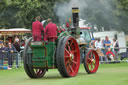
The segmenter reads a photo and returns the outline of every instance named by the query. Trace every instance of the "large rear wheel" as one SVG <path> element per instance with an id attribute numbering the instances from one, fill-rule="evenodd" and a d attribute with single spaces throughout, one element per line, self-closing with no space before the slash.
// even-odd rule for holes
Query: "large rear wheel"
<path id="1" fill-rule="evenodd" d="M 77 42 L 73 37 L 69 36 L 65 37 L 64 38 L 59 40 L 57 47 L 56 56 L 56 63 L 58 70 L 63 77 L 72 77 L 77 75 L 79 69 L 80 63 L 80 52 L 79 47 Z"/>
<path id="2" fill-rule="evenodd" d="M 30 45 L 30 41 L 31 42 L 33 38 L 29 38 L 26 43 L 25 45 L 24 54 L 24 69 L 27 75 L 31 78 L 40 78 L 44 76 L 46 72 L 46 69 L 45 68 L 37 69 L 33 68 L 32 65 L 31 61 L 32 59 L 32 52 L 31 54 L 32 50 L 29 45 Z"/>
<path id="3" fill-rule="evenodd" d="M 92 49 L 90 50 L 86 53 L 86 55 L 84 59 L 84 66 L 87 73 L 90 74 L 94 73 L 98 70 L 99 64 L 99 57 L 96 51 Z"/>

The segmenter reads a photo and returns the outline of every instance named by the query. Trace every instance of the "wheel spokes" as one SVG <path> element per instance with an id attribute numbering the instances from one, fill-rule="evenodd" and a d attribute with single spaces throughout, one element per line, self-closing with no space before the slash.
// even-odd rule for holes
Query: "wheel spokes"
<path id="1" fill-rule="evenodd" d="M 73 54 L 77 53 L 77 50 L 73 50 L 72 52 Z"/>
<path id="2" fill-rule="evenodd" d="M 69 67 L 72 73 L 74 73 L 74 71 L 71 65 L 69 65 Z"/>
<path id="3" fill-rule="evenodd" d="M 93 53 L 92 52 L 90 53 L 91 59 L 93 59 Z"/>
<path id="4" fill-rule="evenodd" d="M 93 70 L 93 64 L 91 64 L 91 70 Z"/>
<path id="5" fill-rule="evenodd" d="M 77 62 L 73 60 L 72 61 L 73 64 L 77 65 Z"/>
<path id="6" fill-rule="evenodd" d="M 70 42 L 70 47 L 72 47 L 73 41 Z"/>
<path id="7" fill-rule="evenodd" d="M 65 63 L 66 67 L 67 66 L 69 65 L 69 61 L 68 59 Z"/>
<path id="8" fill-rule="evenodd" d="M 68 44 L 67 48 L 68 46 L 68 51 L 71 52 L 71 48 Z"/>
<path id="9" fill-rule="evenodd" d="M 95 73 L 97 71 L 99 64 L 99 57 L 96 51 L 92 49 L 90 50 L 89 50 L 87 54 L 84 62 L 84 66 L 87 73 L 92 74 L 90 73 Z"/>
<path id="10" fill-rule="evenodd" d="M 65 69 L 66 67 L 67 73 L 71 76 L 75 76 L 77 74 L 80 62 L 80 56 L 79 51 L 80 53 L 78 45 L 75 39 L 73 38 L 69 38 L 66 42 L 64 50 L 64 56 L 65 60 L 64 58 L 65 65 Z"/>
<path id="11" fill-rule="evenodd" d="M 65 58 L 70 58 L 70 56 L 65 56 Z"/>
<path id="12" fill-rule="evenodd" d="M 87 62 L 89 70 L 92 71 L 95 69 L 95 65 L 96 63 L 95 59 L 95 55 L 93 55 L 93 52 L 91 52 L 87 59 Z"/>
<path id="13" fill-rule="evenodd" d="M 66 54 L 70 55 L 70 53 L 65 47 L 64 51 L 65 49 Z"/>
<path id="14" fill-rule="evenodd" d="M 37 68 L 36 73 L 37 75 L 41 75 L 42 74 L 42 70 L 38 69 Z"/>

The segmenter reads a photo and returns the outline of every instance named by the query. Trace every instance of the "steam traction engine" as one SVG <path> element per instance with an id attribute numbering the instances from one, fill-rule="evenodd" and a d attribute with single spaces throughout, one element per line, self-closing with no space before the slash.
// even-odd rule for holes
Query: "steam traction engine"
<path id="1" fill-rule="evenodd" d="M 80 33 L 80 29 L 78 26 L 78 19 L 79 21 L 78 14 L 79 10 L 76 6 L 76 8 L 72 8 L 73 18 L 73 25 L 74 27 L 69 30 L 71 31 L 65 31 L 61 33 L 57 36 L 52 36 L 48 38 L 49 42 L 40 41 L 40 42 L 35 41 L 34 42 L 32 38 L 29 38 L 26 43 L 24 51 L 24 68 L 27 75 L 31 78 L 39 78 L 43 77 L 48 69 L 55 69 L 57 68 L 62 77 L 72 77 L 77 75 L 79 69 L 80 63 L 83 63 L 86 71 L 87 73 L 91 74 L 96 72 L 98 68 L 99 64 L 99 57 L 95 50 L 86 48 L 86 44 L 82 43 L 84 44 L 77 43 L 76 39 L 79 37 Z M 83 60 L 80 62 L 81 58 Z M 84 58 L 81 57 L 83 56 Z"/>

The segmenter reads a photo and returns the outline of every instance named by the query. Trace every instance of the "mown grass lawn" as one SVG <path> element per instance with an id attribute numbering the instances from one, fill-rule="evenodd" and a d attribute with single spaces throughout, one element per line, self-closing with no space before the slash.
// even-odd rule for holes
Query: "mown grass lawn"
<path id="1" fill-rule="evenodd" d="M 24 71 L 24 69 L 23 68 L 15 69 L 15 68 L 11 70 L 0 70 L 0 85 L 128 85 L 128 63 L 121 63 L 117 64 L 101 64 L 96 74 L 91 74 L 91 75 L 86 73 L 82 64 L 80 67 L 80 69 L 78 75 L 76 77 L 68 78 L 62 78 L 59 73 L 57 69 L 49 70 L 44 77 L 45 78 L 37 79 L 32 79 L 28 78 L 28 77 Z"/>

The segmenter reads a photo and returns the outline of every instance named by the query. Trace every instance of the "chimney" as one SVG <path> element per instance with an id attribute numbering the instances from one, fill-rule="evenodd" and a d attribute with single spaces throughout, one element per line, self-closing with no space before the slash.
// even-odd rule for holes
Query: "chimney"
<path id="1" fill-rule="evenodd" d="M 79 8 L 77 7 L 73 7 L 72 10 L 73 21 L 73 25 L 75 28 L 76 30 L 79 26 Z"/>

